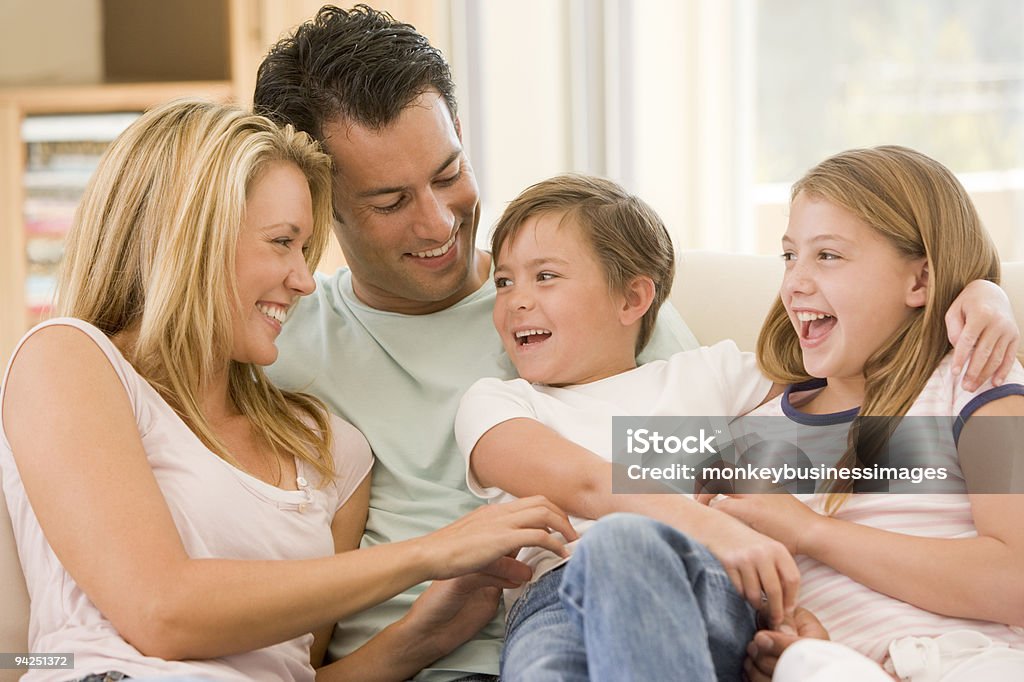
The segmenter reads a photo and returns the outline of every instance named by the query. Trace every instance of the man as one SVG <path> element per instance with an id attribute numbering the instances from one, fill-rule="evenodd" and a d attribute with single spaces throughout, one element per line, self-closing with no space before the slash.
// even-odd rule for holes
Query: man
<path id="1" fill-rule="evenodd" d="M 275 46 L 259 68 L 255 97 L 256 111 L 314 135 L 335 160 L 335 231 L 349 266 L 328 277 L 318 277 L 318 290 L 298 305 L 278 341 L 281 354 L 269 374 L 280 386 L 312 392 L 365 433 L 377 458 L 363 547 L 396 541 L 428 533 L 471 511 L 480 503 L 465 487 L 465 465 L 452 433 L 459 398 L 475 380 L 487 376 L 510 378 L 516 376 L 490 320 L 495 294 L 489 254 L 474 247 L 479 218 L 479 191 L 462 144 L 451 73 L 442 55 L 411 27 L 364 6 L 348 11 L 327 7 Z M 416 678 L 422 680 L 448 680 L 497 673 L 503 625 L 495 620 L 475 637 Z M 329 651 L 332 658 L 345 656 L 407 612 L 419 590 L 411 591 L 339 624 Z M 675 311 L 667 305 L 640 362 L 697 345 Z"/>
<path id="2" fill-rule="evenodd" d="M 510 379 L 516 375 L 490 322 L 494 296 L 490 255 L 474 247 L 479 218 L 479 190 L 462 143 L 450 72 L 443 56 L 412 28 L 363 6 L 348 12 L 328 7 L 273 49 L 260 67 L 255 95 L 256 110 L 319 138 L 336 163 L 335 193 L 336 233 L 349 267 L 318 281 L 317 293 L 301 301 L 279 340 L 280 359 L 269 372 L 276 383 L 314 392 L 365 434 L 377 456 L 364 547 L 430 533 L 480 505 L 466 489 L 464 464 L 451 431 L 460 396 L 476 380 L 487 375 Z M 476 637 L 417 679 L 452 679 L 471 673 L 496 673 L 503 626 L 495 621 Z M 342 657 L 407 611 L 416 594 L 411 591 L 339 625 L 329 654 Z M 662 320 L 645 357 L 663 356 L 697 344 L 674 310 Z"/>

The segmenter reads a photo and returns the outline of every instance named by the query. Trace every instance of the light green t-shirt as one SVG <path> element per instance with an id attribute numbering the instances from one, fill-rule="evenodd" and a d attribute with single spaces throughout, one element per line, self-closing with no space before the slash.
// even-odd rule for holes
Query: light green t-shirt
<path id="1" fill-rule="evenodd" d="M 477 380 L 484 377 L 515 378 L 515 371 L 492 325 L 491 315 L 496 291 L 492 280 L 450 308 L 427 315 L 407 315 L 376 310 L 360 302 L 353 293 L 350 270 L 342 269 L 330 276 L 317 275 L 317 291 L 299 302 L 278 340 L 279 359 L 267 372 L 281 388 L 309 392 L 323 399 L 330 409 L 356 426 L 367 438 L 375 455 L 369 513 L 362 548 L 423 535 L 459 518 L 482 503 L 466 488 L 464 462 L 454 439 L 453 424 L 461 395 Z M 472 673 L 497 674 L 503 631 L 501 614 L 476 637 L 417 676 L 416 680 L 448 680 Z M 337 659 L 353 651 L 379 631 L 402 616 L 425 586 L 421 585 L 340 623 L 330 644 L 330 656 Z M 671 304 L 663 306 L 654 334 L 640 361 L 666 357 L 677 351 L 698 347 L 695 339 Z"/>

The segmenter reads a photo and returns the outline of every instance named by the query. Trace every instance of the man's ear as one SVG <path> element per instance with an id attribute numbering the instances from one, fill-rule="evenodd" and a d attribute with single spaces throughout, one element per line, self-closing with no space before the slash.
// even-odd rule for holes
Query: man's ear
<path id="1" fill-rule="evenodd" d="M 627 283 L 623 293 L 623 303 L 620 313 L 620 322 L 625 326 L 629 326 L 643 317 L 652 305 L 655 295 L 655 284 L 649 276 L 641 275 L 634 278 Z"/>
<path id="2" fill-rule="evenodd" d="M 905 304 L 910 307 L 916 308 L 925 307 L 928 297 L 930 283 L 927 259 L 921 258 L 915 264 L 914 281 L 907 293 Z"/>

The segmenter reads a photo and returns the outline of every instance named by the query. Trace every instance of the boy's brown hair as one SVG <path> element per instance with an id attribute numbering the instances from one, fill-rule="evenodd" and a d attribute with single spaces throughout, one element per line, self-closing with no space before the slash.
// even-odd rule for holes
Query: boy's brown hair
<path id="1" fill-rule="evenodd" d="M 660 307 L 670 293 L 675 271 L 675 260 L 672 242 L 662 220 L 648 204 L 610 180 L 579 174 L 564 174 L 534 184 L 518 195 L 507 207 L 492 232 L 491 245 L 493 257 L 497 260 L 503 246 L 514 238 L 528 219 L 542 214 L 563 213 L 563 220 L 573 220 L 579 225 L 605 273 L 610 291 L 623 292 L 631 280 L 639 276 L 651 277 L 655 286 L 654 300 L 642 319 L 636 346 L 637 354 L 646 346 L 652 334 Z"/>

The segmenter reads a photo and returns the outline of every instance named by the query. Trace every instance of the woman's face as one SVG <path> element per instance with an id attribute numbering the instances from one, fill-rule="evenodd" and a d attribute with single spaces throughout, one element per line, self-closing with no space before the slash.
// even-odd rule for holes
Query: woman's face
<path id="1" fill-rule="evenodd" d="M 237 239 L 235 271 L 240 305 L 234 316 L 232 360 L 267 366 L 277 359 L 276 339 L 291 307 L 299 297 L 314 292 L 315 283 L 305 261 L 304 252 L 313 232 L 312 199 L 307 181 L 297 166 L 290 162 L 279 161 L 270 163 L 251 184 L 247 198 L 245 214 Z"/>

